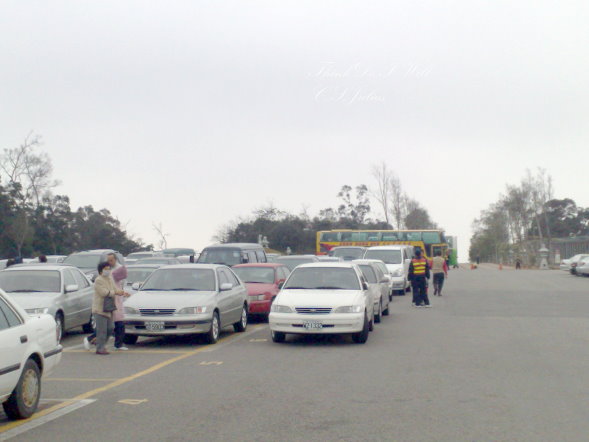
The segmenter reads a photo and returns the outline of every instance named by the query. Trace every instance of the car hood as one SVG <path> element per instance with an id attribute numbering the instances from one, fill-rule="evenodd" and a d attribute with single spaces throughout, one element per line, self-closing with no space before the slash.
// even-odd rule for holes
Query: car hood
<path id="1" fill-rule="evenodd" d="M 125 301 L 125 306 L 136 308 L 173 308 L 178 309 L 186 307 L 190 307 L 210 305 L 215 303 L 216 292 L 212 291 L 187 291 L 183 292 L 173 291 L 138 291 Z"/>
<path id="2" fill-rule="evenodd" d="M 287 289 L 280 292 L 274 303 L 298 307 L 330 307 L 348 305 L 364 304 L 364 295 L 362 291 L 358 290 L 309 290 Z"/>
<path id="3" fill-rule="evenodd" d="M 276 287 L 274 284 L 262 283 L 245 283 L 247 289 L 248 295 L 255 295 L 262 294 L 267 292 L 271 292 L 275 291 Z"/>
<path id="4" fill-rule="evenodd" d="M 30 293 L 9 293 L 16 303 L 25 309 L 38 308 L 45 308 L 51 306 L 61 295 L 60 293 L 46 292 L 34 292 Z"/>
<path id="5" fill-rule="evenodd" d="M 392 273 L 397 270 L 400 269 L 404 269 L 404 265 L 401 263 L 399 264 L 386 264 L 386 266 L 390 273 Z"/>

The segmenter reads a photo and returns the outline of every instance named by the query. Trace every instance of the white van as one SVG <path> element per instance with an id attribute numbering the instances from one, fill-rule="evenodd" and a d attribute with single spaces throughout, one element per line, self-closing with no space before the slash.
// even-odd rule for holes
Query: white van
<path id="1" fill-rule="evenodd" d="M 393 281 L 393 292 L 398 295 L 404 295 L 406 291 L 410 286 L 408 278 L 409 266 L 414 253 L 413 247 L 408 245 L 392 245 L 390 246 L 377 246 L 368 248 L 364 255 L 364 259 L 375 259 L 383 261 L 389 270 Z"/>

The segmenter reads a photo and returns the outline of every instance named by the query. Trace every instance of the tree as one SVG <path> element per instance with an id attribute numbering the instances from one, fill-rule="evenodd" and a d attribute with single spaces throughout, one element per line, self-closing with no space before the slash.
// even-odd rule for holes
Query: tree
<path id="1" fill-rule="evenodd" d="M 341 218 L 346 218 L 358 224 L 362 224 L 365 220 L 367 215 L 370 211 L 370 204 L 368 194 L 368 189 L 366 185 L 362 184 L 355 187 L 355 196 L 352 198 L 352 187 L 348 185 L 343 185 L 337 196 L 342 200 L 342 204 L 339 205 L 337 212 Z"/>
<path id="2" fill-rule="evenodd" d="M 152 226 L 154 230 L 158 236 L 158 249 L 163 250 L 168 248 L 167 243 L 167 238 L 169 235 L 168 233 L 164 233 L 164 229 L 161 222 L 157 224 L 153 223 L 152 222 Z"/>
<path id="3" fill-rule="evenodd" d="M 408 212 L 404 219 L 404 223 L 407 229 L 414 230 L 432 229 L 436 229 L 437 225 L 432 221 L 429 214 L 427 210 L 420 205 L 417 201 L 413 200 L 409 200 L 409 204 L 407 204 Z"/>

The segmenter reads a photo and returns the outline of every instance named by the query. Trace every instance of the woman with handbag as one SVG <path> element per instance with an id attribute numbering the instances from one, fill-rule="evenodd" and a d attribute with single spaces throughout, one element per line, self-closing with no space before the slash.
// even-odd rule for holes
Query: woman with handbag
<path id="1" fill-rule="evenodd" d="M 110 275 L 111 268 L 108 262 L 101 262 L 98 266 L 98 275 L 95 281 L 94 288 L 94 294 L 92 311 L 96 322 L 96 345 L 97 347 L 96 354 L 101 355 L 106 355 L 110 354 L 106 349 L 106 342 L 113 332 L 114 327 L 113 320 L 113 313 L 116 309 L 115 296 L 124 296 L 127 294 L 116 287 L 114 282 Z"/>

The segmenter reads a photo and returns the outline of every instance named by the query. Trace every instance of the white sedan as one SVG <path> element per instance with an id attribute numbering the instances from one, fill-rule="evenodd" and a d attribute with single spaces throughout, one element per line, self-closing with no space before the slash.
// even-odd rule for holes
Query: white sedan
<path id="1" fill-rule="evenodd" d="M 273 302 L 269 319 L 273 342 L 283 342 L 288 334 L 351 334 L 354 342 L 363 344 L 367 341 L 369 332 L 373 328 L 374 302 L 367 283 L 358 266 L 350 262 L 334 263 L 306 263 L 294 269 Z"/>
<path id="2" fill-rule="evenodd" d="M 41 378 L 50 374 L 61 360 L 62 347 L 58 344 L 56 323 L 53 317 L 47 314 L 30 316 L 0 289 L 0 399 L 7 417 L 14 419 L 22 419 L 30 417 L 36 410 L 39 402 L 41 391 Z"/>

